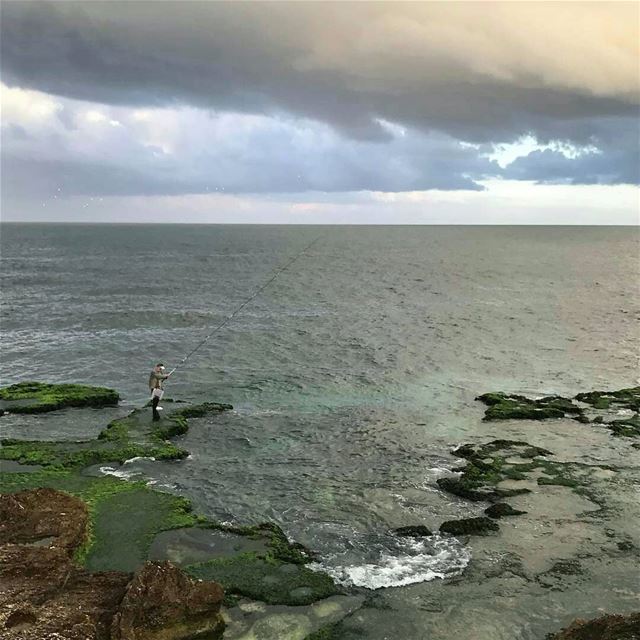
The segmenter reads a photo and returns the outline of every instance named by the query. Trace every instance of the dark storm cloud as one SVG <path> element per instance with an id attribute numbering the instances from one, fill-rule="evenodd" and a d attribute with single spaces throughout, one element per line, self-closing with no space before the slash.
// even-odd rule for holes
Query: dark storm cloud
<path id="1" fill-rule="evenodd" d="M 572 2 L 570 14 L 538 6 L 531 21 L 528 7 L 498 5 L 442 7 L 435 3 L 353 3 L 135 2 L 7 2 L 3 11 L 2 68 L 5 82 L 74 98 L 113 104 L 141 105 L 183 103 L 220 109 L 264 113 L 283 111 L 328 122 L 355 137 L 386 137 L 377 117 L 425 129 L 434 128 L 471 142 L 508 141 L 528 131 L 543 140 L 560 132 L 564 138 L 578 142 L 589 134 L 584 120 L 596 116 L 633 114 L 637 96 L 628 55 L 611 56 L 608 48 L 621 43 L 598 42 L 598 29 L 621 28 L 620 22 L 638 17 L 633 7 L 614 7 L 605 12 Z M 569 30 L 580 26 L 581 11 L 593 29 L 587 34 Z"/>
<path id="2" fill-rule="evenodd" d="M 478 180 L 503 173 L 483 155 L 496 143 L 511 142 L 526 133 L 542 143 L 557 141 L 597 147 L 600 152 L 572 158 L 548 149 L 517 161 L 504 172 L 504 176 L 545 181 L 593 182 L 638 182 L 638 157 L 628 143 L 636 131 L 638 95 L 637 6 L 631 4 L 453 3 L 91 2 L 7 2 L 3 4 L 1 73 L 5 84 L 61 97 L 59 110 L 43 126 L 32 131 L 18 122 L 3 128 L 3 184 L 16 194 L 30 183 L 45 192 L 61 187 L 78 194 L 150 194 L 203 193 L 217 188 L 236 192 L 479 189 Z M 158 108 L 179 111 L 184 132 L 166 150 L 155 140 L 135 138 L 141 131 L 125 119 L 132 108 Z M 240 119 L 222 131 L 197 114 L 196 109 L 268 116 L 247 135 Z M 99 136 L 81 124 L 81 110 L 109 104 L 107 117 L 121 118 L 117 127 Z M 460 141 L 476 143 L 481 147 L 460 146 Z"/>

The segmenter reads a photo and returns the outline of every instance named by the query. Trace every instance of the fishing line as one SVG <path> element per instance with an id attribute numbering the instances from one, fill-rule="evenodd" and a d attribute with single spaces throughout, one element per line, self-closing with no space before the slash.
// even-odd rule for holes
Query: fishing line
<path id="1" fill-rule="evenodd" d="M 248 298 L 241 304 L 229 315 L 222 321 L 181 360 L 169 373 L 170 376 L 189 359 L 194 354 L 216 333 L 225 326 L 244 308 L 282 274 L 289 267 L 300 257 L 310 249 L 313 245 L 317 243 L 322 236 L 318 236 L 312 242 L 307 245 L 298 253 L 280 268 L 275 271 L 272 277 L 261 286 Z"/>

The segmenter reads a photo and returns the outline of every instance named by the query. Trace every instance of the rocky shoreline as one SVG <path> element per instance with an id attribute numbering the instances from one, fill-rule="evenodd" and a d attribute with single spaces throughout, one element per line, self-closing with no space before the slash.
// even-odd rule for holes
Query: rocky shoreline
<path id="1" fill-rule="evenodd" d="M 137 456 L 165 460 L 180 460 L 189 454 L 170 439 L 187 431 L 190 419 L 215 414 L 232 407 L 214 402 L 195 405 L 170 401 L 161 423 L 152 423 L 147 409 L 141 408 L 110 422 L 95 439 L 74 442 L 3 440 L 0 450 L 0 533 L 0 577 L 7 586 L 0 589 L 0 638 L 15 639 L 177 640 L 200 637 L 311 640 L 336 640 L 342 637 L 341 623 L 368 602 L 364 591 L 340 587 L 327 574 L 307 568 L 314 553 L 291 540 L 273 522 L 249 527 L 229 527 L 194 514 L 187 500 L 149 488 L 146 484 L 86 473 L 92 466 L 122 463 Z M 436 482 L 440 490 L 472 503 L 488 503 L 483 515 L 443 522 L 439 528 L 441 534 L 460 536 L 492 536 L 500 530 L 502 520 L 526 516 L 528 510 L 516 501 L 544 487 L 561 487 L 606 509 L 605 501 L 590 486 L 591 473 L 608 473 L 607 466 L 557 461 L 550 450 L 519 440 L 496 439 L 457 446 L 451 453 L 464 464 Z M 477 398 L 487 406 L 484 420 L 550 420 L 569 417 L 589 428 L 605 428 L 638 449 L 640 388 L 578 394 L 573 398 L 551 396 L 535 399 L 501 393 L 488 393 Z M 0 389 L 0 411 L 30 414 L 83 406 L 111 406 L 119 400 L 115 391 L 80 385 L 51 385 L 31 382 Z M 637 614 L 576 623 L 549 638 L 556 640 L 640 639 L 640 622 Z M 397 528 L 396 535 L 418 538 L 433 535 L 423 523 Z"/>

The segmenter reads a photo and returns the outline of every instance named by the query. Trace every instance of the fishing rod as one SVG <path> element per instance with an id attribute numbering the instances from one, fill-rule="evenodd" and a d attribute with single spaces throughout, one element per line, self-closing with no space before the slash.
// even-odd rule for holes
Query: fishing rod
<path id="1" fill-rule="evenodd" d="M 311 242 L 280 268 L 275 271 L 272 277 L 255 291 L 229 315 L 222 321 L 181 360 L 168 374 L 170 376 L 190 358 L 194 354 L 216 333 L 225 326 L 244 308 L 273 282 L 289 267 L 299 258 L 318 242 L 322 236 L 318 236 Z"/>

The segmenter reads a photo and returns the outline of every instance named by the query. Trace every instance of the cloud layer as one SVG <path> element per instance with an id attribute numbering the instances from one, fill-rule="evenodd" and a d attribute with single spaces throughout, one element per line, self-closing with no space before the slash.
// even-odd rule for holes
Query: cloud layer
<path id="1" fill-rule="evenodd" d="M 639 6 L 634 3 L 413 3 L 340 3 L 95 1 L 91 2 L 5 2 L 2 25 L 3 127 L 2 131 L 3 191 L 18 198 L 30 192 L 111 195 L 269 192 L 378 190 L 392 192 L 437 189 L 479 189 L 487 177 L 575 184 L 636 184 L 640 181 L 639 134 Z M 504 167 L 489 158 L 500 145 L 515 143 L 525 135 L 537 141 L 536 149 Z"/>

